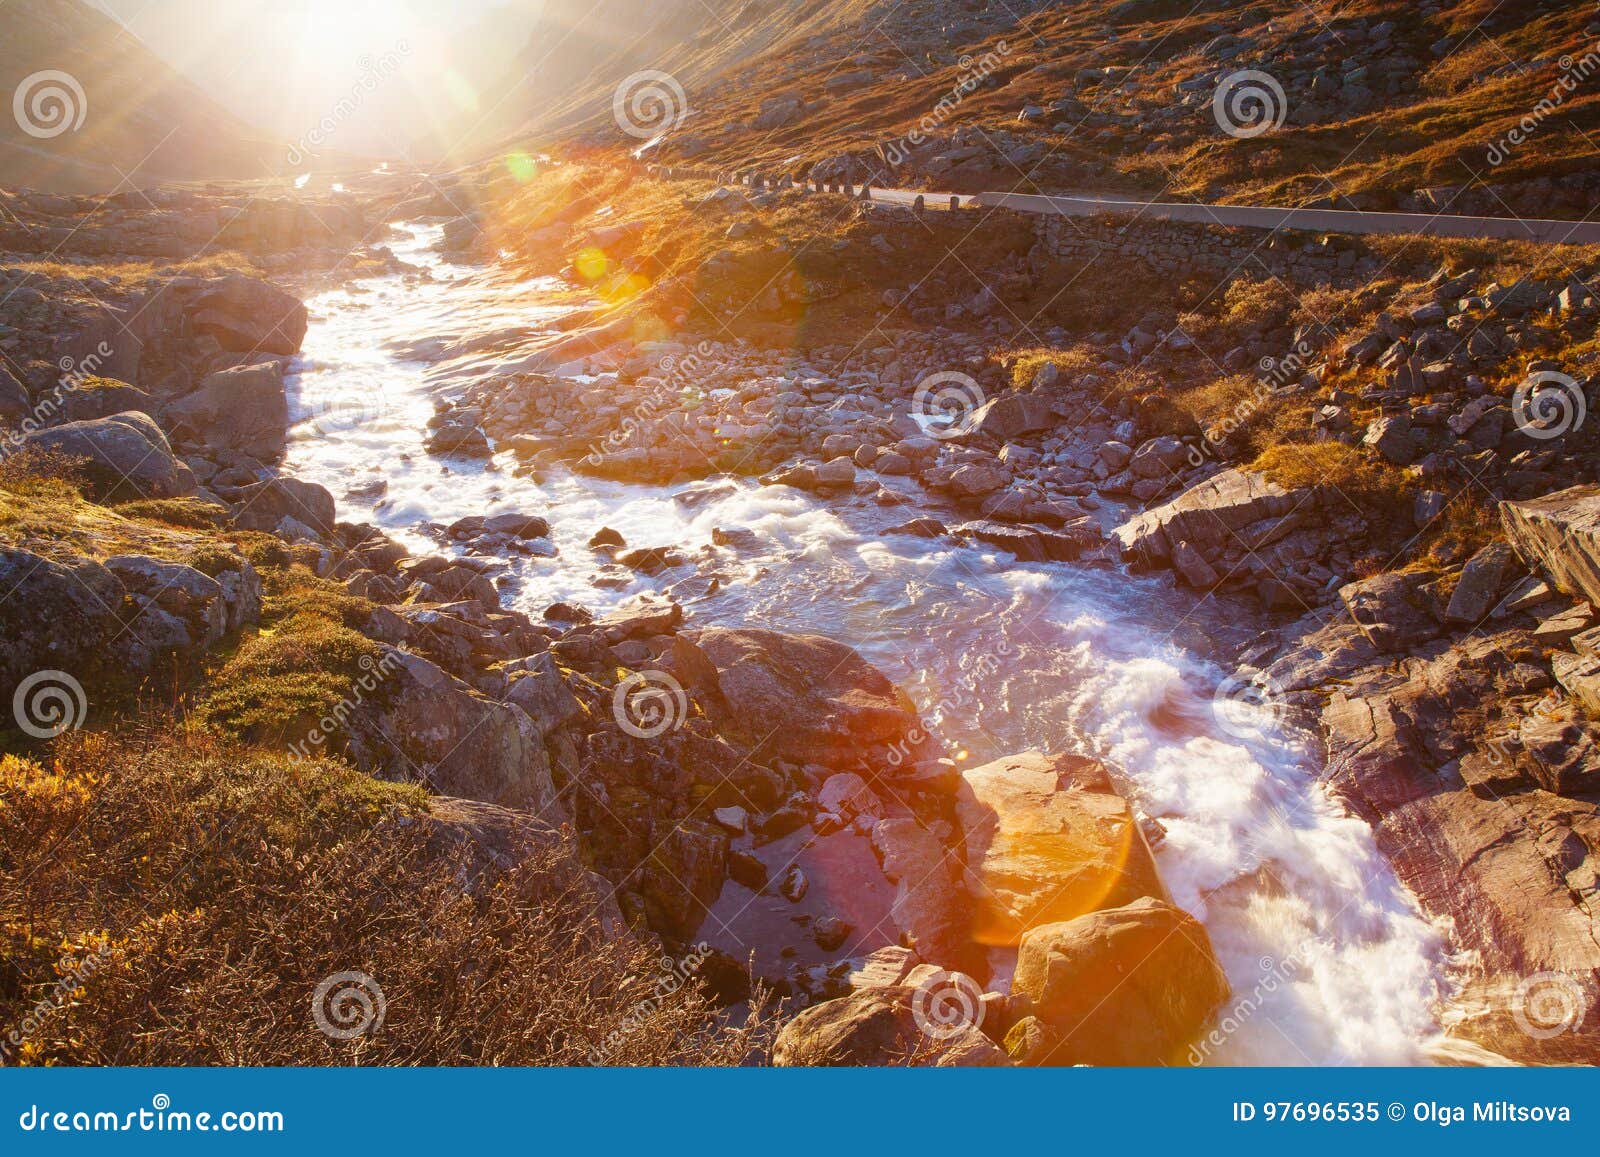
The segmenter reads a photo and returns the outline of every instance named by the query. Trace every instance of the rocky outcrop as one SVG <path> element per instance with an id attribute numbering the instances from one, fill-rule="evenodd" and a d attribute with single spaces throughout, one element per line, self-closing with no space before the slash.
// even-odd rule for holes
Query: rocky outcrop
<path id="1" fill-rule="evenodd" d="M 1148 896 L 1125 906 L 1084 915 L 1070 921 L 1033 928 L 1022 940 L 1012 991 L 1030 1000 L 1033 1024 L 1018 1024 L 1007 1037 L 1007 1045 L 1022 1063 L 1117 1065 L 1175 1064 L 1230 992 L 1204 928 L 1191 915 Z"/>
<path id="2" fill-rule="evenodd" d="M 210 575 L 187 565 L 140 556 L 115 556 L 102 563 L 83 557 L 58 562 L 21 549 L 0 550 L 0 590 L 7 595 L 0 603 L 0 700 L 8 704 L 19 683 L 41 672 L 62 672 L 86 688 L 105 689 L 120 697 L 136 689 L 143 680 L 176 664 L 191 665 L 222 639 L 257 621 L 260 609 L 260 582 L 250 564 L 241 558 L 214 560 Z"/>
<path id="3" fill-rule="evenodd" d="M 223 350 L 250 355 L 261 353 L 291 355 L 298 353 L 308 327 L 308 314 L 305 305 L 292 295 L 264 281 L 235 274 L 201 286 L 185 311 L 187 323 L 193 333 L 214 338 Z"/>
<path id="4" fill-rule="evenodd" d="M 1120 906 L 1145 896 L 1167 898 L 1140 827 L 1126 801 L 1114 789 L 1104 764 L 1084 757 L 1027 752 L 963 771 L 955 809 L 964 838 L 967 881 L 975 908 L 972 932 L 986 946 L 1016 946 L 1031 927 L 1066 921 L 1101 908 Z"/>
<path id="5" fill-rule="evenodd" d="M 192 495 L 198 487 L 190 468 L 175 458 L 166 437 L 147 414 L 130 412 L 96 420 L 69 423 L 30 433 L 25 440 L 26 445 L 79 460 L 92 494 L 99 499 L 171 498 Z"/>
<path id="6" fill-rule="evenodd" d="M 1543 572 L 1560 590 L 1600 606 L 1600 485 L 1589 484 L 1570 488 L 1527 501 L 1501 503 L 1501 520 L 1508 539 L 1529 565 Z"/>
<path id="7" fill-rule="evenodd" d="M 1237 469 L 1224 470 L 1165 503 L 1135 516 L 1112 531 L 1128 559 L 1150 567 L 1170 560 L 1178 544 L 1187 542 L 1208 558 L 1221 555 L 1238 542 L 1256 550 L 1293 529 L 1292 516 L 1310 500 L 1306 492 L 1289 493 L 1259 474 Z"/>
<path id="8" fill-rule="evenodd" d="M 390 648 L 375 669 L 390 683 L 366 712 L 360 763 L 379 768 L 390 778 L 422 781 L 440 793 L 530 812 L 552 825 L 566 818 L 558 804 L 544 734 L 518 705 L 492 702 L 423 657 Z"/>
<path id="9" fill-rule="evenodd" d="M 210 449 L 235 450 L 269 463 L 282 456 L 286 445 L 289 413 L 281 364 L 274 361 L 220 371 L 206 378 L 199 389 L 169 406 L 163 416 L 172 435 Z"/>
<path id="10" fill-rule="evenodd" d="M 789 635 L 767 630 L 713 628 L 686 637 L 706 659 L 705 674 L 715 672 L 715 685 L 706 687 L 708 712 L 724 731 L 750 739 L 756 756 L 851 769 L 864 762 L 882 767 L 892 749 L 901 752 L 896 761 L 924 747 L 916 712 L 906 694 L 846 645 L 815 635 Z"/>

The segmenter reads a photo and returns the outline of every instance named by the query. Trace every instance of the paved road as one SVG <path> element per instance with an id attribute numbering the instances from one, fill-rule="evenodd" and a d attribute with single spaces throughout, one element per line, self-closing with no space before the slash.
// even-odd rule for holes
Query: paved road
<path id="1" fill-rule="evenodd" d="M 1261 229 L 1284 229 L 1353 234 L 1417 234 L 1430 236 L 1514 240 L 1554 244 L 1600 244 L 1600 222 L 1578 222 L 1555 220 L 1267 207 L 1136 201 L 1091 195 L 1054 196 L 993 193 L 960 196 L 961 207 L 1003 207 L 1032 213 L 1085 216 L 1108 211 L 1152 218 Z M 944 192 L 872 188 L 872 200 L 910 205 L 921 195 L 930 208 L 947 208 L 952 194 Z"/>

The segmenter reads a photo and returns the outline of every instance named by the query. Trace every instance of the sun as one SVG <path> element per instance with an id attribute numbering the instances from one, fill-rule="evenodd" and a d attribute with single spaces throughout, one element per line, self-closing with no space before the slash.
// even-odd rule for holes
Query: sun
<path id="1" fill-rule="evenodd" d="M 387 53 L 409 51 L 417 42 L 419 22 L 407 0 L 344 0 L 338 4 L 312 4 L 294 13 L 300 25 L 295 47 L 298 66 L 303 69 L 322 71 L 357 70 L 363 59 Z"/>

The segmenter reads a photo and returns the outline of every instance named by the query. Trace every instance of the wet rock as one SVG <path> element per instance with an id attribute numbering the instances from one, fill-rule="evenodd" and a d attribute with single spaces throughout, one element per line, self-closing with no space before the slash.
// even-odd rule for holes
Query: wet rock
<path id="1" fill-rule="evenodd" d="M 1189 1046 L 1230 992 L 1204 927 L 1190 915 L 1160 900 L 1147 897 L 1119 907 L 1032 929 L 1022 939 L 1012 991 L 1031 1000 L 1033 1013 L 1055 1038 L 1050 1064 L 1146 1065 L 1179 1063 Z"/>
<path id="2" fill-rule="evenodd" d="M 648 574 L 656 574 L 676 566 L 682 565 L 686 560 L 674 547 L 658 546 L 620 549 L 615 556 L 616 562 L 623 566 Z"/>
<path id="3" fill-rule="evenodd" d="M 942 536 L 947 531 L 945 525 L 936 519 L 929 517 L 919 517 L 902 524 L 885 529 L 884 534 L 907 534 L 924 538 L 936 538 Z"/>
<path id="4" fill-rule="evenodd" d="M 1461 1006 L 1480 1009 L 1458 1031 L 1515 1060 L 1600 1060 L 1600 1031 L 1590 1025 L 1547 1039 L 1532 1038 L 1518 1029 L 1513 1011 L 1522 979 L 1541 972 L 1561 972 L 1580 979 L 1600 974 L 1600 947 L 1595 944 L 1589 901 L 1600 873 L 1600 811 L 1593 802 L 1528 789 L 1544 773 L 1555 783 L 1571 772 L 1541 771 L 1521 757 L 1472 758 L 1477 736 L 1489 735 L 1506 706 L 1505 688 L 1516 685 L 1518 664 L 1505 651 L 1526 636 L 1468 633 L 1453 646 L 1410 659 L 1397 672 L 1369 662 L 1344 669 L 1321 714 L 1328 750 L 1326 777 L 1333 791 L 1373 826 L 1378 844 L 1425 910 L 1451 919 L 1460 944 L 1476 958 Z M 1336 628 L 1323 628 L 1300 646 L 1308 651 L 1327 651 Z M 1563 675 L 1559 654 L 1552 660 L 1557 678 Z M 1563 766 L 1558 746 L 1553 767 Z"/>
<path id="5" fill-rule="evenodd" d="M 769 630 L 712 628 L 678 640 L 693 663 L 691 678 L 705 682 L 714 670 L 716 684 L 706 687 L 709 713 L 723 732 L 755 741 L 754 759 L 765 762 L 775 758 L 848 770 L 861 760 L 882 757 L 892 745 L 903 744 L 920 722 L 908 697 L 849 647 L 819 636 L 783 634 Z"/>
<path id="6" fill-rule="evenodd" d="M 620 548 L 626 545 L 625 539 L 620 532 L 608 527 L 603 527 L 592 535 L 587 544 L 591 549 Z"/>
<path id="7" fill-rule="evenodd" d="M 1011 552 L 1023 561 L 1035 562 L 1054 561 L 1073 561 L 1099 544 L 1099 533 L 1087 522 L 1057 531 L 1025 525 L 1012 525 L 986 520 L 978 520 L 953 527 L 949 532 L 956 537 L 973 539 Z"/>
<path id="8" fill-rule="evenodd" d="M 652 600 L 619 610 L 601 618 L 597 624 L 609 644 L 615 645 L 625 640 L 649 638 L 673 632 L 684 621 L 683 605 L 672 601 Z"/>
<path id="9" fill-rule="evenodd" d="M 1030 927 L 1066 921 L 1099 908 L 1121 906 L 1143 897 L 1167 898 L 1153 859 L 1128 804 L 1115 790 L 1104 764 L 1083 757 L 1026 752 L 963 771 L 956 799 L 957 816 L 965 841 L 965 862 L 977 908 L 973 920 L 973 937 L 984 945 L 1016 946 Z"/>

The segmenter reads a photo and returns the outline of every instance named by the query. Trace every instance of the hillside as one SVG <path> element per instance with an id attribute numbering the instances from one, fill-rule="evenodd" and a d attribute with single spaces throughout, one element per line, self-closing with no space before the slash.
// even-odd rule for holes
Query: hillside
<path id="1" fill-rule="evenodd" d="M 0 187 L 28 186 L 68 192 L 106 192 L 118 187 L 142 187 L 163 181 L 230 178 L 257 179 L 283 169 L 284 148 L 221 107 L 202 90 L 170 68 L 111 19 L 78 0 L 6 0 L 0 7 L 5 33 L 0 38 L 0 91 L 13 101 L 0 120 Z M 70 82 L 46 74 L 66 74 Z"/>
<path id="2" fill-rule="evenodd" d="M 815 168 L 819 175 L 873 175 L 883 183 L 960 189 L 1127 190 L 1180 198 L 1283 204 L 1339 204 L 1504 215 L 1537 207 L 1543 214 L 1581 216 L 1594 203 L 1593 153 L 1600 126 L 1599 25 L 1589 4 L 1541 3 L 1263 0 L 1245 7 L 1220 0 L 1093 0 L 1075 5 L 967 2 L 918 4 L 744 4 L 722 25 L 695 3 L 657 24 L 582 80 L 554 59 L 545 76 L 566 94 L 525 127 L 545 140 L 582 128 L 585 142 L 631 147 L 639 143 L 611 122 L 611 89 L 630 66 L 672 73 L 691 110 L 660 154 L 719 167 Z M 1213 101 L 1225 79 L 1243 70 L 1267 76 L 1223 103 L 1241 133 L 1224 132 Z M 631 5 L 655 17 L 658 5 Z M 663 46 L 668 30 L 684 42 Z"/>

